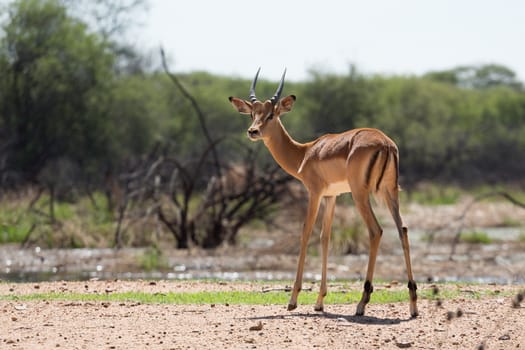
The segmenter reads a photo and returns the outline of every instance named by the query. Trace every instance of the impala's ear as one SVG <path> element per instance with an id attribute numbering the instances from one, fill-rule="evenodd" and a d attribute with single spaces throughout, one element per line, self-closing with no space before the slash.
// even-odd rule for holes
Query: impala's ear
<path id="1" fill-rule="evenodd" d="M 252 104 L 249 102 L 245 100 L 234 97 L 229 97 L 229 99 L 232 104 L 237 111 L 242 114 L 251 114 L 252 108 Z"/>
<path id="2" fill-rule="evenodd" d="M 296 99 L 296 95 L 289 95 L 289 96 L 282 98 L 279 102 L 277 106 L 277 110 L 279 115 L 282 114 L 289 112 L 292 108 Z"/>

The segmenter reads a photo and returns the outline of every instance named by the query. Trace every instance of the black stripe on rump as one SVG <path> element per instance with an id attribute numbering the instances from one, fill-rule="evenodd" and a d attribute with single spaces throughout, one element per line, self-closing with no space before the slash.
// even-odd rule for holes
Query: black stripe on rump
<path id="1" fill-rule="evenodd" d="M 370 179 L 372 172 L 373 169 L 381 151 L 382 150 L 377 150 L 372 156 L 371 158 L 365 174 L 365 182 L 367 187 L 369 187 Z"/>
<path id="2" fill-rule="evenodd" d="M 376 184 L 376 191 L 378 191 L 381 183 L 389 161 L 390 155 L 390 150 L 387 150 L 387 152 L 385 160 L 382 167 L 381 172 Z"/>

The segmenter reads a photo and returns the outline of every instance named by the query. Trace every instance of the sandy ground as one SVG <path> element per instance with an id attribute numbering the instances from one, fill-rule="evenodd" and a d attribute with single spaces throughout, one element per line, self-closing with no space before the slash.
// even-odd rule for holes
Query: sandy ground
<path id="1" fill-rule="evenodd" d="M 342 349 L 396 349 L 403 348 L 426 349 L 503 349 L 525 348 L 525 301 L 517 308 L 511 307 L 513 296 L 523 290 L 523 286 L 501 285 L 446 285 L 439 288 L 461 288 L 461 297 L 444 301 L 443 306 L 437 306 L 435 301 L 419 300 L 420 317 L 410 320 L 408 313 L 408 302 L 380 305 L 374 303 L 373 296 L 365 317 L 354 317 L 355 304 L 325 305 L 325 313 L 313 312 L 313 305 L 300 305 L 294 312 L 288 312 L 285 305 L 226 305 L 222 304 L 188 305 L 139 304 L 130 302 L 0 301 L 0 349 L 231 349 L 308 349 L 319 348 Z M 88 282 L 0 283 L 0 295 L 19 295 L 31 293 L 55 292 L 108 293 L 131 291 L 142 291 L 150 293 L 209 290 L 244 290 L 259 292 L 266 286 L 260 283 L 195 282 L 160 281 L 86 281 Z M 495 292 L 496 296 L 472 299 L 467 296 L 476 290 Z M 395 284 L 377 284 L 375 288 L 404 288 L 405 285 Z M 419 289 L 431 288 L 431 284 L 422 284 Z M 361 288 L 360 284 L 351 284 L 350 288 Z M 447 321 L 447 311 L 453 317 Z M 330 290 L 337 290 L 338 286 L 332 286 Z M 459 318 L 457 310 L 462 310 Z"/>

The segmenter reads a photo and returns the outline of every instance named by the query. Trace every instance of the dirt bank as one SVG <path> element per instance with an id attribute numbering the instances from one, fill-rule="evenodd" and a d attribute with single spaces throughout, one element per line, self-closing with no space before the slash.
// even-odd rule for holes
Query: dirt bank
<path id="1" fill-rule="evenodd" d="M 226 305 L 222 304 L 184 305 L 140 304 L 134 302 L 0 301 L 0 349 L 229 349 L 306 349 L 319 348 L 342 349 L 396 349 L 403 348 L 426 349 L 475 349 L 483 343 L 486 349 L 509 349 L 522 348 L 525 343 L 525 307 L 511 308 L 512 295 L 524 287 L 489 285 L 463 286 L 450 285 L 442 288 L 461 288 L 461 297 L 445 301 L 441 307 L 431 300 L 419 300 L 420 316 L 416 319 L 409 319 L 407 302 L 381 305 L 371 302 L 364 317 L 353 316 L 355 304 L 326 305 L 324 313 L 314 312 L 312 305 L 301 305 L 293 312 L 286 311 L 285 305 Z M 159 281 L 153 284 L 146 281 L 89 281 L 79 282 L 28 283 L 24 284 L 0 283 L 0 295 L 17 295 L 39 292 L 54 292 L 107 293 L 130 291 L 144 291 L 148 293 L 209 290 L 245 290 L 260 292 L 263 286 L 259 283 L 231 283 Z M 496 297 L 486 297 L 476 300 L 468 297 L 476 288 L 494 293 Z M 430 285 L 421 284 L 420 289 L 430 288 Z M 359 283 L 350 287 L 361 288 Z M 399 285 L 389 288 L 405 288 Z M 448 310 L 452 318 L 447 320 Z"/>

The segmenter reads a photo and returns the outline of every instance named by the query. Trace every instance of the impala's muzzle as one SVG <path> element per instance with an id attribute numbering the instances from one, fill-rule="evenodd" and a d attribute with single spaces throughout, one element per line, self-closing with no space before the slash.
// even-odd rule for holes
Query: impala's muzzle
<path id="1" fill-rule="evenodd" d="M 259 129 L 253 128 L 249 128 L 247 132 L 249 138 L 253 140 L 257 139 L 260 135 Z"/>

